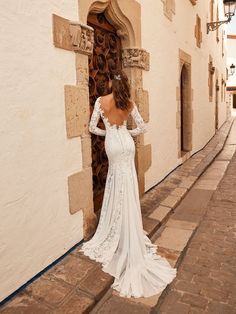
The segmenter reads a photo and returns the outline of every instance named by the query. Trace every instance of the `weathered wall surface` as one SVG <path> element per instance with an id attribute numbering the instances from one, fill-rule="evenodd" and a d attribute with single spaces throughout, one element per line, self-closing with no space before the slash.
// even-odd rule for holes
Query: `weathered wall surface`
<path id="1" fill-rule="evenodd" d="M 139 0 L 142 6 L 142 47 L 150 53 L 150 72 L 144 72 L 144 88 L 149 91 L 150 120 L 148 126 L 148 132 L 145 136 L 145 144 L 152 143 L 152 165 L 146 173 L 145 182 L 146 191 L 161 180 L 178 165 L 182 163 L 182 158 L 178 158 L 178 130 L 176 126 L 176 114 L 177 110 L 176 89 L 180 84 L 179 53 L 179 48 L 191 56 L 192 85 L 193 95 L 192 108 L 193 112 L 192 147 L 191 155 L 205 145 L 215 133 L 215 90 L 213 86 L 213 100 L 209 103 L 208 86 L 208 69 L 209 55 L 211 55 L 215 66 L 219 74 L 219 84 L 221 89 L 221 76 L 226 77 L 225 67 L 226 55 L 222 56 L 222 37 L 223 25 L 219 30 L 219 43 L 216 39 L 216 31 L 206 34 L 206 23 L 210 21 L 210 1 L 197 1 L 196 5 L 192 5 L 191 1 L 163 0 L 164 1 Z M 226 102 L 221 100 L 221 90 L 219 90 L 219 127 L 223 124 L 226 118 Z M 200 48 L 197 46 L 195 34 L 196 14 L 201 18 L 201 24 L 202 40 Z M 214 22 L 216 18 L 217 2 L 219 2 L 219 16 L 224 19 L 221 1 L 214 1 Z M 213 85 L 215 87 L 216 71 L 213 77 Z"/>
<path id="2" fill-rule="evenodd" d="M 80 138 L 67 139 L 65 124 L 64 84 L 75 84 L 75 56 L 73 52 L 57 49 L 53 46 L 52 31 L 52 12 L 73 19 L 78 19 L 77 0 L 37 1 L 19 0 L 1 1 L 0 8 L 1 13 L 0 17 L 1 25 L 0 33 L 1 59 L 0 79 L 1 99 L 0 113 L 2 120 L 0 125 L 1 143 L 1 172 L 0 187 L 1 191 L 0 206 L 0 275 L 1 279 L 0 300 L 14 291 L 82 239 L 83 235 L 82 223 L 83 219 L 81 210 L 72 216 L 69 212 L 67 177 L 71 174 L 81 170 L 82 163 Z"/>
<path id="3" fill-rule="evenodd" d="M 2 119 L 0 127 L 1 141 L 1 172 L 0 187 L 1 191 L 0 244 L 0 275 L 1 279 L 0 300 L 5 298 L 60 256 L 83 238 L 83 214 L 81 210 L 71 215 L 69 211 L 68 187 L 67 178 L 83 169 L 83 163 L 80 137 L 67 138 L 66 129 L 64 94 L 64 85 L 76 85 L 76 62 L 74 52 L 55 48 L 53 44 L 52 19 L 53 13 L 78 22 L 80 9 L 77 0 L 54 0 L 50 1 L 11 0 L 0 3 L 0 19 L 1 25 L 0 34 L 1 56 L 0 75 L 1 103 L 0 112 Z M 221 89 L 221 74 L 225 79 L 225 56 L 222 57 L 222 43 L 221 28 L 219 32 L 219 42 L 216 41 L 216 31 L 206 35 L 206 23 L 209 19 L 209 1 L 198 1 L 194 7 L 190 1 L 165 0 L 161 1 L 151 0 L 139 0 L 142 10 L 141 28 L 142 30 L 141 47 L 150 53 L 150 71 L 143 71 L 144 89 L 149 92 L 150 118 L 148 125 L 148 132 L 144 135 L 145 145 L 152 144 L 152 163 L 145 175 L 145 191 L 155 185 L 184 160 L 178 157 L 179 143 L 179 129 L 177 128 L 178 90 L 180 83 L 180 71 L 179 48 L 191 57 L 192 106 L 193 122 L 192 154 L 202 148 L 215 133 L 215 89 L 213 88 L 212 102 L 209 102 L 208 87 L 208 63 L 210 54 L 217 70 Z M 226 119 L 226 103 L 221 100 L 219 90 L 219 128 Z M 198 48 L 194 31 L 197 13 L 201 19 L 202 38 L 198 37 Z M 121 8 L 125 8 L 126 0 L 120 0 Z M 213 83 L 215 87 L 216 74 L 214 73 Z"/>

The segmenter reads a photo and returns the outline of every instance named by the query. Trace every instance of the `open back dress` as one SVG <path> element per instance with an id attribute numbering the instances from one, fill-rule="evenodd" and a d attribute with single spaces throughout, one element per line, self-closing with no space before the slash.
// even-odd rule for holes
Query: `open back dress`
<path id="1" fill-rule="evenodd" d="M 99 222 L 95 233 L 91 239 L 83 243 L 80 249 L 85 255 L 98 262 L 102 263 L 102 269 L 114 277 L 114 281 L 111 287 L 119 292 L 119 295 L 123 297 L 148 297 L 157 294 L 163 290 L 176 276 L 177 269 L 172 267 L 165 258 L 157 254 L 157 245 L 153 244 L 147 236 L 143 227 L 139 195 L 138 183 L 134 157 L 135 157 L 135 145 L 132 137 L 142 133 L 146 132 L 146 125 L 141 116 L 135 103 L 131 113 L 137 127 L 131 130 L 127 128 L 127 120 L 124 121 L 122 125 L 111 124 L 101 108 L 101 97 L 98 97 L 95 103 L 89 126 L 89 132 L 105 137 L 105 149 L 108 159 L 109 164 Z M 97 127 L 100 116 L 105 124 L 105 130 Z"/>

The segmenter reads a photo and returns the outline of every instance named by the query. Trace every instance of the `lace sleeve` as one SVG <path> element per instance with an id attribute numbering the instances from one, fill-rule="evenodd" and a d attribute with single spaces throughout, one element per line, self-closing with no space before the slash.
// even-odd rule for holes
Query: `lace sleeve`
<path id="1" fill-rule="evenodd" d="M 131 116 L 132 116 L 137 126 L 135 129 L 128 130 L 129 132 L 132 136 L 136 136 L 147 131 L 145 122 L 144 121 L 140 114 L 136 105 L 135 103 L 134 106 L 134 107 L 131 112 Z"/>
<path id="2" fill-rule="evenodd" d="M 95 102 L 93 112 L 91 116 L 91 118 L 89 124 L 89 131 L 92 133 L 97 135 L 104 136 L 106 135 L 106 130 L 104 130 L 98 127 L 97 126 L 100 116 L 100 97 L 98 97 Z"/>

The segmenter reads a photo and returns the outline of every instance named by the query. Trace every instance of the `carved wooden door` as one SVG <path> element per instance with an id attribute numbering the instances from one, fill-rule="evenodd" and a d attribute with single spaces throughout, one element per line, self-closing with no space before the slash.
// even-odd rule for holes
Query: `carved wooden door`
<path id="1" fill-rule="evenodd" d="M 89 57 L 89 84 L 90 104 L 91 114 L 93 109 L 96 98 L 109 93 L 108 87 L 109 75 L 110 72 L 115 69 L 121 69 L 121 39 L 117 36 L 115 27 L 110 24 L 103 13 L 99 14 L 90 14 L 88 17 L 88 25 L 94 28 L 94 42 L 93 55 Z M 93 181 L 94 207 L 95 211 L 101 208 L 107 174 L 108 162 L 104 147 L 104 137 L 92 134 L 92 157 Z M 101 119 L 98 125 L 101 128 L 105 128 Z"/>

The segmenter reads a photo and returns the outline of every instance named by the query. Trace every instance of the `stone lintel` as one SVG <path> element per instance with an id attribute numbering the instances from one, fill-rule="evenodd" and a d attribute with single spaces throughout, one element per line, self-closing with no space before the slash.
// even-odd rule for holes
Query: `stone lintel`
<path id="1" fill-rule="evenodd" d="M 183 50 L 179 49 L 179 56 L 180 60 L 184 62 L 185 63 L 191 64 L 191 56 L 185 52 Z"/>
<path id="2" fill-rule="evenodd" d="M 94 32 L 92 27 L 77 22 L 71 21 L 55 14 L 52 14 L 53 24 L 53 42 L 55 47 L 63 49 L 77 52 L 88 55 L 92 54 L 93 49 L 94 37 Z"/>

